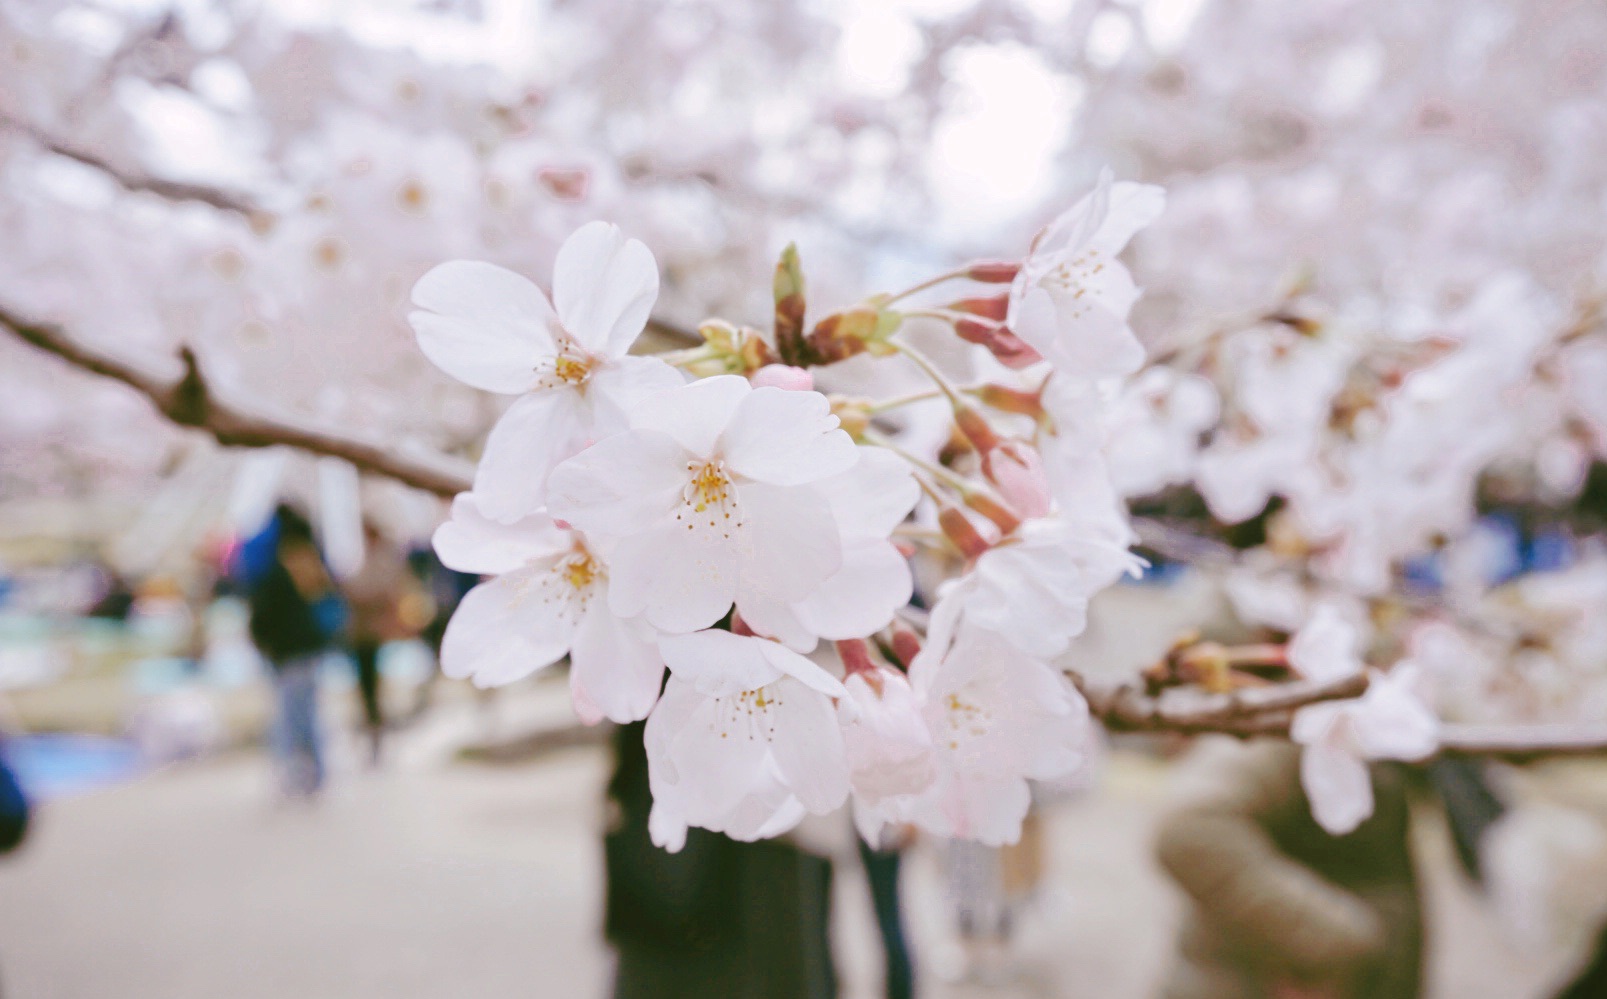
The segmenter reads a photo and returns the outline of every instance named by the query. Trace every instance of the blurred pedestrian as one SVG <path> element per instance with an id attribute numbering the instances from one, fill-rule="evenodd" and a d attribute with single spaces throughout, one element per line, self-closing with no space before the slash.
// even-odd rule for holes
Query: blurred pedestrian
<path id="1" fill-rule="evenodd" d="M 17 777 L 6 761 L 4 753 L 0 751 L 0 854 L 6 853 L 18 847 L 26 837 L 31 817 L 30 804 Z M 0 733 L 0 750 L 3 750 L 4 735 Z"/>
<path id="2" fill-rule="evenodd" d="M 275 515 L 273 555 L 251 592 L 250 632 L 272 671 L 278 700 L 272 740 L 287 795 L 309 798 L 321 789 L 324 778 L 324 762 L 317 706 L 317 676 L 320 663 L 334 645 L 341 630 L 344 611 L 306 519 L 290 507 L 281 505 Z"/>
<path id="3" fill-rule="evenodd" d="M 412 631 L 405 622 L 404 607 L 420 589 L 403 553 L 373 521 L 364 521 L 365 553 L 362 565 L 343 587 L 350 614 L 351 651 L 355 666 L 370 767 L 380 763 L 386 721 L 383 708 L 382 681 L 379 669 L 380 652 L 385 643 L 411 637 Z"/>
<path id="4" fill-rule="evenodd" d="M 1348 836 L 1332 836 L 1315 823 L 1299 779 L 1300 748 L 1284 742 L 1241 743 L 1210 739 L 1199 745 L 1179 774 L 1180 801 L 1162 821 L 1156 850 L 1162 864 L 1188 896 L 1193 907 L 1181 934 L 1177 964 L 1163 995 L 1170 999 L 1409 999 L 1421 993 L 1423 918 L 1408 839 L 1408 802 L 1402 769 L 1376 765 L 1372 772 L 1375 812 Z"/>

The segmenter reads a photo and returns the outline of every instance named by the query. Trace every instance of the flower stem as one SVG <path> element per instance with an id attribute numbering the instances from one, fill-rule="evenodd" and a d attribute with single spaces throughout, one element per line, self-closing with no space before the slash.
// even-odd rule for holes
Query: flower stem
<path id="1" fill-rule="evenodd" d="M 890 340 L 892 346 L 924 371 L 957 409 L 965 405 L 959 395 L 959 391 L 922 352 L 903 340 Z"/>
<path id="2" fill-rule="evenodd" d="M 965 278 L 967 274 L 965 269 L 958 269 L 953 271 L 946 272 L 921 282 L 888 297 L 883 301 L 883 305 L 890 304 L 950 281 Z"/>

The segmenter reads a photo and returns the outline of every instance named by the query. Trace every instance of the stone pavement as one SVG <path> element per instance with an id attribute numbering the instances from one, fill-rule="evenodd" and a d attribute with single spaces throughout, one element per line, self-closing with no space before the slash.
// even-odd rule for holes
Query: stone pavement
<path id="1" fill-rule="evenodd" d="M 315 806 L 275 804 L 266 758 L 249 751 L 171 768 L 125 785 L 48 805 L 26 850 L 0 862 L 0 979 L 6 999 L 371 999 L 605 996 L 609 955 L 599 936 L 601 790 L 608 761 L 600 745 L 563 749 L 530 764 L 497 767 L 454 762 L 449 752 L 485 723 L 476 705 L 460 700 L 447 704 L 426 727 L 403 733 L 387 769 L 366 774 L 338 753 L 331 792 Z M 1148 840 L 1165 768 L 1148 757 L 1117 753 L 1099 793 L 1056 806 L 1047 814 L 1048 876 L 1042 896 L 1020 926 L 1020 975 L 994 987 L 940 981 L 957 964 L 937 851 L 925 846 L 912 858 L 907 896 L 928 999 L 1143 998 L 1165 974 L 1178 901 L 1148 859 Z M 1444 846 L 1431 829 L 1425 839 L 1438 946 L 1431 994 L 1446 999 L 1538 999 L 1559 969 L 1556 955 L 1524 955 L 1509 947 L 1450 869 Z M 839 877 L 837 933 L 847 999 L 873 996 L 876 970 L 868 892 L 851 866 Z M 553 712 L 545 694 L 535 706 L 510 700 L 502 724 L 511 730 Z"/>

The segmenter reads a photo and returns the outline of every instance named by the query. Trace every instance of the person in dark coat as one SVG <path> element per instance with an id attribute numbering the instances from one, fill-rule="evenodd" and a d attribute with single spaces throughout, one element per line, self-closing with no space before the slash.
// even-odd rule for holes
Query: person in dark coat
<path id="1" fill-rule="evenodd" d="M 613 999 L 834 999 L 838 990 L 828 937 L 831 863 L 778 839 L 745 844 L 702 829 L 689 830 L 684 850 L 673 854 L 652 845 L 647 827 L 651 801 L 641 721 L 614 729 L 615 770 L 609 786 L 611 821 L 605 840 L 606 894 L 605 931 L 617 955 Z"/>
<path id="2" fill-rule="evenodd" d="M 321 661 L 334 644 L 341 627 L 342 608 L 307 520 L 290 508 L 282 505 L 276 515 L 277 536 L 272 558 L 253 586 L 250 597 L 250 634 L 271 668 L 278 708 L 272 738 L 286 793 L 293 797 L 313 796 L 322 788 L 325 772 L 317 699 L 317 673 Z"/>

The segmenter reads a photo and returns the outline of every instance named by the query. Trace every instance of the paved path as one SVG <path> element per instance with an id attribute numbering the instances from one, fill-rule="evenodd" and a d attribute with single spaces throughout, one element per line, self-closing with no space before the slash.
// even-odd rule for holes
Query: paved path
<path id="1" fill-rule="evenodd" d="M 609 957 L 598 935 L 601 860 L 596 841 L 606 757 L 600 746 L 565 749 L 528 766 L 492 767 L 450 762 L 446 750 L 477 723 L 471 705 L 459 703 L 427 730 L 408 733 L 391 768 L 369 775 L 338 764 L 332 793 L 314 807 L 273 805 L 266 759 L 247 752 L 168 770 L 126 785 L 49 805 L 26 851 L 0 863 L 0 972 L 6 999 L 378 999 L 586 997 L 605 995 Z M 941 985 L 937 973 L 954 964 L 938 857 L 923 851 L 913 859 L 909 892 L 930 998 L 1031 997 L 1145 997 L 1164 972 L 1178 909 L 1173 893 L 1148 862 L 1148 837 L 1165 770 L 1147 758 L 1117 755 L 1102 793 L 1052 810 L 1048 824 L 1051 873 L 1043 899 L 1021 926 L 1023 975 L 1011 986 Z M 1511 952 L 1447 871 L 1445 855 L 1429 851 L 1442 947 L 1434 968 L 1435 996 L 1451 999 L 1523 999 L 1540 996 L 1556 961 Z M 871 996 L 875 973 L 868 895 L 852 873 L 840 878 L 838 934 L 848 999 Z"/>

